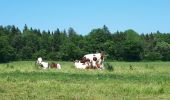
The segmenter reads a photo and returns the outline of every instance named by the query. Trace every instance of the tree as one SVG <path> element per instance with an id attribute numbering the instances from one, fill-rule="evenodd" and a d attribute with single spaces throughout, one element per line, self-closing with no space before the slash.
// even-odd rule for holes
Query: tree
<path id="1" fill-rule="evenodd" d="M 20 35 L 16 35 L 18 36 L 14 36 L 11 42 L 11 45 L 14 49 L 16 53 L 16 60 L 17 60 L 21 59 L 22 55 L 21 52 L 22 48 L 26 45 L 23 44 L 25 44 L 22 36 Z"/>
<path id="2" fill-rule="evenodd" d="M 90 32 L 88 36 L 86 36 L 86 40 L 88 41 L 86 45 L 90 48 L 87 48 L 87 51 L 92 52 L 97 52 L 106 51 L 106 49 L 104 48 L 106 48 L 104 44 L 106 41 L 111 40 L 111 34 L 107 28 L 105 25 L 104 28 L 100 29 L 102 28 L 95 29 Z"/>
<path id="3" fill-rule="evenodd" d="M 152 33 L 148 34 L 146 34 L 146 35 L 142 37 L 144 41 L 144 60 L 153 60 L 151 61 L 156 60 L 161 60 L 162 57 L 160 53 L 156 51 L 156 47 L 157 39 L 156 39 L 154 34 Z"/>
<path id="4" fill-rule="evenodd" d="M 166 42 L 157 42 L 156 49 L 157 52 L 161 54 L 161 60 L 165 61 L 169 61 L 170 59 L 170 44 L 169 44 Z"/>
<path id="5" fill-rule="evenodd" d="M 28 29 L 28 27 L 25 23 L 23 31 L 27 31 Z"/>
<path id="6" fill-rule="evenodd" d="M 118 32 L 113 35 L 113 38 L 115 42 L 115 58 L 118 60 L 135 61 L 137 61 L 142 60 L 143 56 L 142 58 L 143 52 L 143 44 L 141 38 L 138 33 L 133 30 L 129 29 L 129 30 L 124 31 L 126 32 Z"/>
<path id="7" fill-rule="evenodd" d="M 124 60 L 131 61 L 138 61 L 143 59 L 143 50 L 144 52 L 143 42 L 141 38 L 138 33 L 131 29 L 128 30 L 124 32 L 125 36 L 125 40 L 124 47 L 125 45 L 124 50 Z"/>
<path id="8" fill-rule="evenodd" d="M 162 33 L 158 31 L 154 33 L 144 34 L 139 35 L 138 33 L 131 29 L 121 32 L 118 31 L 113 34 L 109 31 L 108 27 L 105 25 L 101 28 L 94 29 L 88 34 L 84 36 L 76 33 L 76 32 L 73 28 L 69 28 L 67 33 L 66 30 L 62 31 L 58 29 L 55 31 L 40 31 L 40 29 L 28 28 L 29 27 L 25 24 L 23 31 L 20 31 L 19 28 L 13 25 L 4 26 L 0 26 L 0 62 L 6 62 L 14 60 L 28 60 L 35 59 L 40 56 L 46 59 L 53 60 L 71 60 L 80 59 L 85 54 L 90 53 L 94 53 L 104 51 L 108 55 L 107 58 L 110 59 L 126 61 L 132 61 L 149 60 L 154 61 L 152 60 L 157 60 L 170 61 L 170 33 Z"/>
<path id="9" fill-rule="evenodd" d="M 81 58 L 83 55 L 83 53 L 80 48 L 78 48 L 75 44 L 70 42 L 70 44 L 68 41 L 68 43 L 61 46 L 61 48 L 60 52 L 62 55 L 62 59 L 65 60 L 69 60 L 73 61 L 77 59 L 81 59 Z"/>
<path id="10" fill-rule="evenodd" d="M 8 37 L 4 36 L 1 36 L 0 39 L 0 49 L 1 47 L 0 52 L 0 62 L 8 62 L 12 60 L 15 60 L 15 54 L 14 49 L 10 46 L 8 41 Z"/>
<path id="11" fill-rule="evenodd" d="M 23 60 L 31 60 L 33 56 L 33 51 L 31 47 L 27 46 L 23 47 L 21 51 L 22 59 Z"/>
<path id="12" fill-rule="evenodd" d="M 41 50 L 50 51 L 51 51 L 51 41 L 52 43 L 51 39 L 51 35 L 49 34 L 45 31 L 43 31 L 41 35 L 42 36 L 37 38 L 39 38 L 39 41 L 40 49 L 38 49 L 38 51 Z"/>
<path id="13" fill-rule="evenodd" d="M 74 29 L 70 27 L 68 30 L 68 36 L 69 42 L 72 42 L 73 43 L 77 46 L 79 46 L 79 41 L 81 40 L 82 36 L 77 34 Z"/>
<path id="14" fill-rule="evenodd" d="M 54 30 L 53 41 L 52 40 L 53 47 L 53 51 L 58 52 L 59 50 L 60 45 L 62 44 L 62 40 L 60 30 L 58 28 L 55 32 Z"/>

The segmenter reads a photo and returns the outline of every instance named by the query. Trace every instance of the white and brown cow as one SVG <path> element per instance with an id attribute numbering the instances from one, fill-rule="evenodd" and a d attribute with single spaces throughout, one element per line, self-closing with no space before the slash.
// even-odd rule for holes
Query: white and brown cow
<path id="1" fill-rule="evenodd" d="M 50 65 L 48 62 L 44 62 L 40 56 L 37 60 L 37 64 L 39 64 L 43 69 L 52 68 L 61 69 L 61 65 L 58 63 L 54 63 L 53 61 Z"/>
<path id="2" fill-rule="evenodd" d="M 103 53 L 96 53 L 94 54 L 88 54 L 84 55 L 84 56 L 80 62 L 82 63 L 86 63 L 90 64 L 90 66 L 94 69 L 104 69 L 104 65 L 103 65 L 105 54 Z"/>

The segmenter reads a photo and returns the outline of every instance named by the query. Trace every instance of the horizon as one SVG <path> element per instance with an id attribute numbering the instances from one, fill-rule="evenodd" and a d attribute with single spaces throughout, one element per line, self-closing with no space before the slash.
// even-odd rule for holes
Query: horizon
<path id="1" fill-rule="evenodd" d="M 49 31 L 54 31 L 58 28 L 61 30 L 68 30 L 69 27 L 72 27 L 77 33 L 82 35 L 86 35 L 90 33 L 92 29 L 101 28 L 105 25 L 107 26 L 111 33 L 118 31 L 124 31 L 130 29 L 134 29 L 138 34 L 155 32 L 159 31 L 163 33 L 170 33 L 169 26 L 170 28 L 170 12 L 169 14 L 170 8 L 169 6 L 170 2 L 169 0 L 139 0 L 141 1 L 131 0 L 126 1 L 124 0 L 88 0 L 84 1 L 76 0 L 53 0 L 43 1 L 35 0 L 37 1 L 29 0 L 18 0 L 12 1 L 2 0 L 0 6 L 1 11 L 2 15 L 0 17 L 0 25 L 5 26 L 10 25 L 14 25 L 22 31 L 25 24 L 30 28 L 31 27 L 34 29 L 40 29 L 41 31 L 45 30 L 46 31 L 51 30 Z"/>
<path id="2" fill-rule="evenodd" d="M 58 31 L 56 30 L 59 29 L 60 32 L 64 32 L 65 30 L 67 33 L 69 28 L 73 28 L 75 32 L 80 35 L 87 35 L 93 30 L 96 29 L 102 29 L 104 25 L 102 27 L 98 27 L 93 29 L 90 29 L 92 30 L 88 32 L 89 33 L 83 34 L 77 33 L 77 31 L 72 27 L 70 27 L 67 29 L 60 30 L 59 28 L 57 28 L 54 30 L 42 30 L 39 28 L 35 28 L 27 25 L 28 30 L 29 29 L 33 28 L 31 29 L 35 30 L 33 29 L 40 30 L 40 32 L 44 32 L 42 31 L 48 32 L 49 31 L 51 33 L 56 32 L 54 31 Z M 153 32 L 144 33 L 140 33 L 133 29 L 127 29 L 123 31 L 118 31 L 120 30 L 114 31 L 110 31 L 110 29 L 108 28 L 112 35 L 113 34 L 117 32 L 124 32 L 128 30 L 132 30 L 138 33 L 139 34 L 148 34 L 160 32 L 161 33 L 170 34 L 170 32 L 162 32 L 158 30 Z M 25 24 L 21 30 L 19 27 L 18 27 L 14 25 L 17 29 L 18 28 L 22 33 L 24 29 L 24 26 L 27 24 Z M 13 26 L 13 25 L 9 25 L 5 26 L 1 25 L 0 26 L 5 27 L 9 26 Z M 106 27 L 108 26 L 106 25 L 105 25 Z"/>

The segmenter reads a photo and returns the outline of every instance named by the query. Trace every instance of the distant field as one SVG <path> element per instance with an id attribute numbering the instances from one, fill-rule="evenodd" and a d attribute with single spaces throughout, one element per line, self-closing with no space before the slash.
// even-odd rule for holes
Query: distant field
<path id="1" fill-rule="evenodd" d="M 170 100 L 170 62 L 108 62 L 114 67 L 114 71 L 102 70 L 81 70 L 75 69 L 72 62 L 59 62 L 62 66 L 62 70 L 51 69 L 47 70 L 39 69 L 35 66 L 35 62 L 31 61 L 19 61 L 15 62 L 0 64 L 0 100 L 56 100 L 60 99 L 73 100 L 121 100 L 163 100 Z"/>

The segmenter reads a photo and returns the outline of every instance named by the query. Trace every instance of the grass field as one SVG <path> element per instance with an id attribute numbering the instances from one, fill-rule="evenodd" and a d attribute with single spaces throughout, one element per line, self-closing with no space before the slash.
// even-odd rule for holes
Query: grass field
<path id="1" fill-rule="evenodd" d="M 36 68 L 34 61 L 19 61 L 15 62 L 0 64 L 0 100 L 56 100 L 60 99 L 69 100 L 163 100 L 170 100 L 170 62 L 108 62 L 113 65 L 114 71 L 102 70 L 81 70 L 75 69 L 72 62 L 59 62 L 62 66 L 62 70 L 51 69 L 45 70 Z"/>

